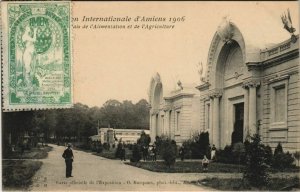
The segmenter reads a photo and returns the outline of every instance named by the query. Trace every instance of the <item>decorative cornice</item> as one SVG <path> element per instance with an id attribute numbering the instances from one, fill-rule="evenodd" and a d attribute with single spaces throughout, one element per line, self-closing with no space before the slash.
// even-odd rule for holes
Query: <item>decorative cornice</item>
<path id="1" fill-rule="evenodd" d="M 196 89 L 199 89 L 197 90 L 202 91 L 209 88 L 210 84 L 209 82 L 206 82 L 196 87 Z"/>
<path id="2" fill-rule="evenodd" d="M 221 97 L 223 93 L 223 89 L 213 89 L 215 90 L 211 90 L 208 95 L 210 98 L 217 98 Z"/>
<path id="3" fill-rule="evenodd" d="M 273 66 L 283 63 L 296 58 L 299 58 L 299 49 L 295 49 L 291 51 L 277 56 L 273 58 L 266 60 L 261 63 L 261 65 L 263 68 L 267 68 Z"/>
<path id="4" fill-rule="evenodd" d="M 177 105 L 172 108 L 175 110 L 177 110 L 182 108 L 182 105 Z"/>
<path id="5" fill-rule="evenodd" d="M 276 77 L 268 80 L 268 84 L 273 83 L 279 81 L 286 80 L 284 79 L 289 79 L 290 77 L 290 75 L 281 75 L 283 76 Z"/>
<path id="6" fill-rule="evenodd" d="M 165 106 L 161 109 L 165 112 L 170 111 L 172 108 L 169 104 L 168 106 Z"/>
<path id="7" fill-rule="evenodd" d="M 242 85 L 243 88 L 248 88 L 252 87 L 256 88 L 257 87 L 261 85 L 259 84 L 261 84 L 259 80 L 255 79 L 249 79 L 251 80 L 244 81 Z"/>
<path id="8" fill-rule="evenodd" d="M 196 94 L 192 93 L 178 93 L 170 96 L 165 96 L 164 98 L 165 100 L 169 100 L 174 99 L 180 97 L 191 97 Z"/>
<path id="9" fill-rule="evenodd" d="M 247 62 L 246 65 L 248 69 L 248 71 L 255 70 L 260 70 L 261 66 L 261 62 Z"/>

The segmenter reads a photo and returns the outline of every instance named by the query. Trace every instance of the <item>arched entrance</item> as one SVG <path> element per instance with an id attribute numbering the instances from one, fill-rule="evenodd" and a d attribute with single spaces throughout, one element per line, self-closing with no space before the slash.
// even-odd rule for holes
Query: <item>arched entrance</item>
<path id="1" fill-rule="evenodd" d="M 151 107 L 150 112 L 150 124 L 151 140 L 154 141 L 155 141 L 155 137 L 161 135 L 161 118 L 159 113 L 160 109 L 160 106 L 163 100 L 163 88 L 162 83 L 160 77 L 161 76 L 157 73 L 152 79 L 151 81 L 149 93 L 149 99 Z"/>
<path id="2" fill-rule="evenodd" d="M 215 83 L 215 87 L 220 90 L 222 90 L 222 96 L 219 101 L 220 103 L 220 142 L 224 144 L 231 144 L 243 141 L 244 129 L 244 91 L 241 85 L 243 81 L 242 79 L 244 75 L 246 67 L 243 58 L 242 50 L 237 41 L 233 40 L 229 43 L 224 44 L 220 52 L 217 62 L 216 68 Z"/>
<path id="3" fill-rule="evenodd" d="M 206 102 L 210 104 L 212 111 L 209 124 L 212 125 L 210 131 L 210 143 L 219 148 L 233 143 L 240 142 L 244 140 L 248 122 L 249 111 L 249 94 L 247 89 L 244 89 L 243 84 L 245 80 L 252 76 L 252 72 L 249 72 L 245 60 L 248 53 L 246 54 L 244 38 L 238 28 L 233 23 L 229 22 L 221 29 L 223 30 L 216 32 L 211 44 L 208 57 L 208 63 L 206 79 L 207 91 L 203 85 L 203 94 L 208 96 Z"/>

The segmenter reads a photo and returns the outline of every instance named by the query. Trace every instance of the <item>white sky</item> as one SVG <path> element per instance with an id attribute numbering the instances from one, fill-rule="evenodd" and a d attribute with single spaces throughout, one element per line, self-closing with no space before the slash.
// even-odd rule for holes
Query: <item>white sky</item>
<path id="1" fill-rule="evenodd" d="M 201 60 L 205 66 L 211 40 L 223 17 L 228 15 L 232 22 L 254 42 L 259 46 L 263 44 L 281 42 L 291 37 L 283 28 L 280 16 L 288 7 L 291 12 L 293 22 L 297 35 L 299 31 L 299 21 L 298 2 L 177 2 L 75 2 L 73 8 L 73 17 L 92 16 L 96 17 L 119 16 L 137 16 L 178 17 L 185 16 L 185 22 L 177 24 L 173 30 L 131 30 L 77 29 L 73 30 L 74 37 L 73 46 L 74 54 L 73 58 L 74 64 L 73 70 L 74 78 L 74 101 L 83 103 L 92 106 L 101 106 L 107 99 L 131 100 L 135 103 L 142 98 L 149 99 L 147 94 L 151 78 L 156 72 L 160 73 L 164 86 L 172 88 L 178 80 L 187 83 L 193 83 L 200 84 L 196 66 Z"/>

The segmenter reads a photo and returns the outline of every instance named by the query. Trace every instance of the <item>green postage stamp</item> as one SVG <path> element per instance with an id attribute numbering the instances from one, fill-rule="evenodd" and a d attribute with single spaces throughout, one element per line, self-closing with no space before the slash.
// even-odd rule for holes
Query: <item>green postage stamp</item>
<path id="1" fill-rule="evenodd" d="M 2 68 L 2 77 L 3 83 L 2 91 L 3 107 L 4 111 L 27 110 L 55 108 L 64 108 L 71 107 L 73 103 L 72 62 L 71 29 L 71 2 L 24 2 L 21 1 L 17 2 L 1 2 L 2 26 L 2 49 L 3 53 Z"/>

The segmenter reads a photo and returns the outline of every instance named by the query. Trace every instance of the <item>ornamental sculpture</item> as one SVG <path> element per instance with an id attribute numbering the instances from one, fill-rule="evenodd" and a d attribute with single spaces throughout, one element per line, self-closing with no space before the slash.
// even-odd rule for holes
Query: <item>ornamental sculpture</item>
<path id="1" fill-rule="evenodd" d="M 226 17 L 223 17 L 223 21 L 221 23 L 218 27 L 217 32 L 219 36 L 220 36 L 223 41 L 224 42 L 228 44 L 232 42 L 232 38 L 234 34 L 233 31 L 233 27 L 229 20 L 226 15 Z"/>
<path id="2" fill-rule="evenodd" d="M 201 62 L 199 62 L 197 66 L 198 70 L 198 73 L 200 77 L 200 81 L 204 83 L 206 83 L 207 82 L 204 74 L 203 63 Z"/>
<path id="3" fill-rule="evenodd" d="M 223 90 L 221 89 L 213 89 L 215 90 L 211 90 L 208 95 L 209 95 L 210 98 L 218 98 L 222 96 L 223 92 Z"/>
<path id="4" fill-rule="evenodd" d="M 250 80 L 243 82 L 243 83 L 242 87 L 245 88 L 256 87 L 260 86 L 260 81 L 258 80 Z"/>
<path id="5" fill-rule="evenodd" d="M 291 18 L 289 8 L 287 11 L 287 15 L 285 12 L 281 17 L 282 22 L 284 25 L 284 29 L 285 29 L 290 33 L 291 37 L 291 41 L 294 43 L 296 43 L 297 39 L 297 38 L 294 34 L 294 33 L 296 30 L 292 25 L 292 20 Z"/>

